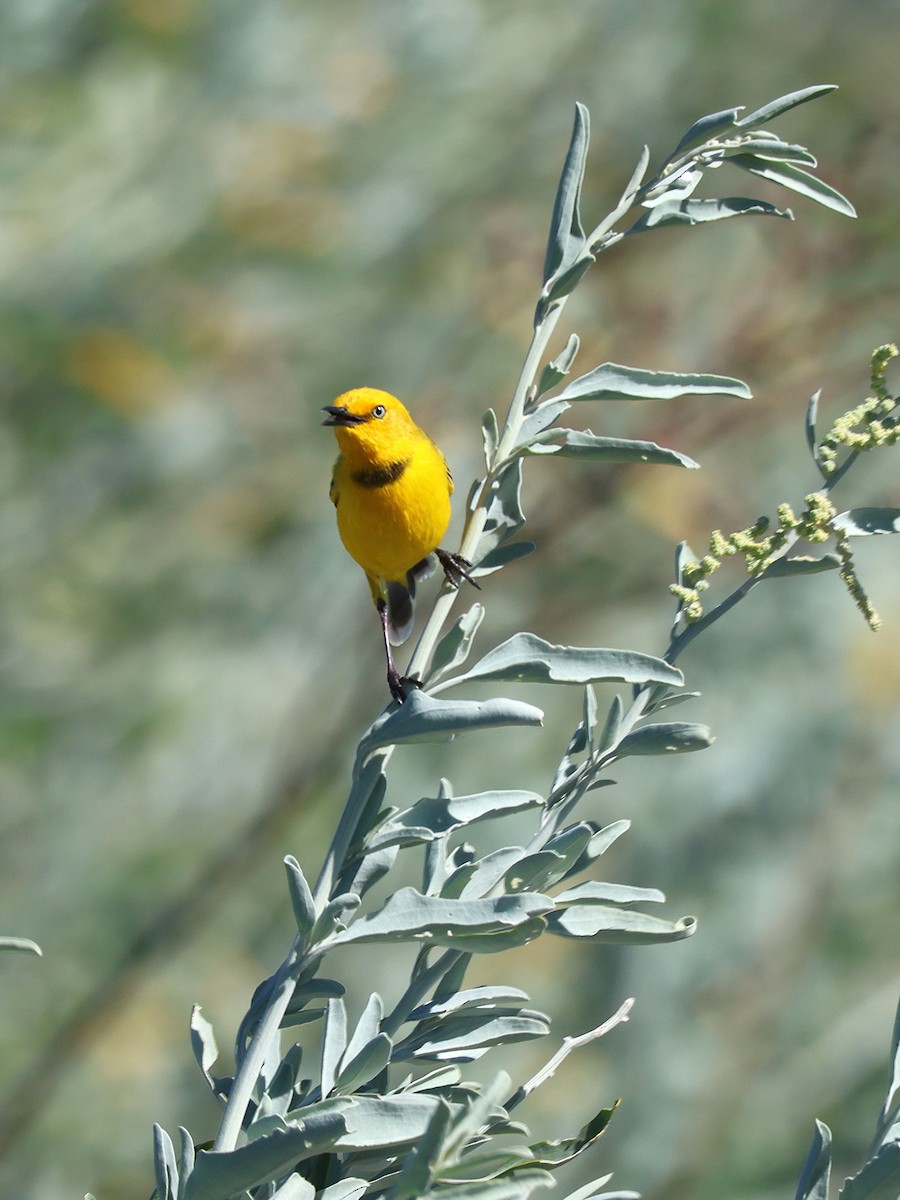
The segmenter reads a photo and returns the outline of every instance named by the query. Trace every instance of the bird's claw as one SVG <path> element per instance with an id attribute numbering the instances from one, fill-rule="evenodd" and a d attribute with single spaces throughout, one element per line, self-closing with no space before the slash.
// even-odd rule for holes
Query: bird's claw
<path id="1" fill-rule="evenodd" d="M 387 674 L 388 685 L 393 699 L 401 705 L 405 702 L 407 695 L 406 688 L 422 688 L 422 682 L 410 676 L 401 676 L 396 670 L 390 669 Z"/>
<path id="2" fill-rule="evenodd" d="M 472 569 L 472 563 L 460 554 L 454 553 L 438 548 L 434 552 L 439 561 L 446 579 L 453 587 L 458 588 L 462 579 L 464 579 L 477 589 L 481 590 L 478 582 L 470 573 Z"/>

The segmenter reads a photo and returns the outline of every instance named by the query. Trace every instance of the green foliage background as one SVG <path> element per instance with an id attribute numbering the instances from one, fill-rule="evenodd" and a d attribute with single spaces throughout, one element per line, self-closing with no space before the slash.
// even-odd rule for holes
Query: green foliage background
<path id="1" fill-rule="evenodd" d="M 703 472 L 528 463 L 524 504 L 539 555 L 486 582 L 487 633 L 496 640 L 524 626 L 553 641 L 663 649 L 673 543 L 746 523 L 815 485 L 801 438 L 805 400 L 823 386 L 822 421 L 865 396 L 870 348 L 897 337 L 900 11 L 894 1 L 719 4 L 710 0 L 388 3 L 10 0 L 0 11 L 0 476 L 3 480 L 0 735 L 0 925 L 41 943 L 46 958 L 0 958 L 0 1191 L 27 1200 L 95 1193 L 104 1200 L 149 1193 L 151 1120 L 212 1129 L 215 1114 L 186 1049 L 189 1004 L 199 1001 L 226 1044 L 255 984 L 280 958 L 292 932 L 280 857 L 290 851 L 314 875 L 335 818 L 357 734 L 386 699 L 377 630 L 363 577 L 338 544 L 326 491 L 334 444 L 318 412 L 336 393 L 364 382 L 397 392 L 445 449 L 463 494 L 478 465 L 481 411 L 505 407 L 529 333 L 550 205 L 577 98 L 591 106 L 595 127 L 584 206 L 588 221 L 617 197 L 644 140 L 661 151 L 699 114 L 826 81 L 842 89 L 780 123 L 819 153 L 822 175 L 857 205 L 856 223 L 771 189 L 799 222 L 737 222 L 639 239 L 604 258 L 567 309 L 589 360 L 740 376 L 755 390 L 754 402 L 700 399 L 612 415 L 616 431 L 672 445 L 702 461 Z M 636 994 L 633 1018 L 541 1090 L 548 1137 L 620 1094 L 626 1099 L 589 1166 L 649 1196 L 789 1196 L 817 1115 L 834 1126 L 838 1171 L 858 1161 L 879 1107 L 898 978 L 900 601 L 893 538 L 855 552 L 885 630 L 872 636 L 833 576 L 761 589 L 680 663 L 719 739 L 705 755 L 621 765 L 619 790 L 599 793 L 597 815 L 635 819 L 615 859 L 624 881 L 665 888 L 671 915 L 697 913 L 701 930 L 684 944 L 617 951 L 557 943 L 517 952 L 506 975 L 578 1033 Z M 401 752 L 393 784 L 411 801 L 448 773 L 457 790 L 544 783 L 580 703 L 536 690 L 550 729 Z M 900 504 L 889 455 L 874 460 L 857 503 Z M 376 953 L 360 989 L 391 988 L 391 963 Z M 517 1075 L 544 1060 L 545 1047 L 515 1048 Z"/>

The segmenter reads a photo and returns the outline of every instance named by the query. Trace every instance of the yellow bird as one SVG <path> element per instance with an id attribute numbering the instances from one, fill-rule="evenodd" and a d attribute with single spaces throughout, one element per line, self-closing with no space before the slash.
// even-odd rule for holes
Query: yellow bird
<path id="1" fill-rule="evenodd" d="M 470 574 L 471 565 L 464 557 L 439 548 L 450 521 L 453 481 L 441 451 L 411 417 L 404 405 L 391 394 L 364 386 L 346 392 L 321 411 L 327 414 L 323 424 L 333 427 L 340 451 L 334 466 L 330 496 L 336 508 L 339 535 L 348 553 L 364 569 L 381 623 L 387 662 L 387 680 L 392 697 L 401 705 L 405 699 L 405 686 L 419 686 L 418 681 L 399 675 L 394 666 L 391 646 L 401 644 L 411 635 L 416 582 L 430 575 L 437 557 L 448 581 L 457 588 L 462 578 L 479 587 Z"/>

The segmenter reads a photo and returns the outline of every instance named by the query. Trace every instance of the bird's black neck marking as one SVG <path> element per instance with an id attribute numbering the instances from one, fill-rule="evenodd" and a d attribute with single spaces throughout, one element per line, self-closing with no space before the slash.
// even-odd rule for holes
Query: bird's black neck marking
<path id="1" fill-rule="evenodd" d="M 364 468 L 353 473 L 352 477 L 355 483 L 363 487 L 374 489 L 384 487 L 398 481 L 403 475 L 409 464 L 409 459 L 392 462 L 384 466 Z"/>

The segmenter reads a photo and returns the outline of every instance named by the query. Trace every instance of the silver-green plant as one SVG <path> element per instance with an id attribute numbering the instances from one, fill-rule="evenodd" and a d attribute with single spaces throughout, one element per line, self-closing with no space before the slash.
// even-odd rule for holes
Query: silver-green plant
<path id="1" fill-rule="evenodd" d="M 894 1023 L 891 1048 L 888 1085 L 884 1102 L 877 1118 L 874 1135 L 866 1152 L 863 1164 L 858 1172 L 845 1180 L 839 1194 L 841 1200 L 891 1200 L 900 1195 L 900 1005 Z M 816 1120 L 812 1142 L 801 1174 L 794 1200 L 828 1200 L 832 1161 L 831 1149 L 832 1141 L 830 1129 L 823 1122 Z"/>
<path id="2" fill-rule="evenodd" d="M 181 1129 L 179 1150 L 158 1126 L 155 1135 L 156 1186 L 159 1200 L 353 1200 L 357 1197 L 517 1200 L 552 1182 L 555 1170 L 593 1145 L 616 1106 L 603 1104 L 576 1134 L 553 1142 L 537 1140 L 518 1119 L 517 1108 L 572 1053 L 626 1018 L 630 1001 L 595 1030 L 568 1038 L 532 1078 L 516 1083 L 500 1073 L 489 1087 L 466 1078 L 462 1067 L 502 1045 L 549 1035 L 551 1017 L 528 1008 L 528 996 L 504 983 L 466 987 L 472 956 L 498 953 L 548 935 L 591 942 L 641 944 L 676 941 L 694 933 L 695 921 L 650 915 L 641 907 L 665 900 L 658 890 L 606 883 L 593 876 L 596 864 L 630 825 L 625 819 L 602 824 L 576 814 L 586 793 L 611 782 L 603 773 L 618 759 L 703 749 L 712 739 L 705 725 L 657 719 L 662 710 L 686 698 L 676 659 L 688 643 L 762 581 L 816 569 L 847 568 L 846 538 L 896 528 L 896 511 L 880 509 L 837 515 L 827 496 L 850 464 L 835 465 L 844 447 L 852 457 L 867 448 L 832 436 L 819 445 L 812 436 L 824 488 L 799 519 L 782 511 L 777 535 L 747 561 L 749 578 L 705 615 L 700 600 L 713 559 L 679 550 L 676 616 L 667 650 L 659 658 L 624 650 L 557 646 L 522 631 L 467 665 L 484 610 L 477 602 L 447 627 L 458 593 L 443 586 L 405 670 L 423 685 L 380 714 L 359 741 L 347 800 L 316 883 L 311 887 L 294 856 L 284 860 L 297 931 L 283 963 L 258 987 L 236 1036 L 234 1077 L 213 1074 L 219 1051 L 207 1020 L 195 1009 L 190 1030 L 198 1065 L 225 1110 L 212 1148 L 196 1149 L 192 1135 Z M 738 196 L 695 198 L 699 182 L 722 165 L 768 179 L 852 217 L 852 205 L 813 174 L 814 155 L 763 127 L 790 109 L 833 90 L 826 85 L 797 91 L 744 116 L 735 108 L 697 120 L 651 178 L 646 148 L 613 211 L 585 234 L 580 199 L 589 139 L 588 111 L 580 104 L 556 199 L 530 345 L 503 424 L 491 410 L 483 418 L 485 472 L 469 493 L 460 551 L 483 577 L 535 550 L 521 538 L 523 463 L 533 455 L 697 467 L 685 454 L 655 444 L 564 428 L 557 422 L 571 406 L 585 401 L 662 400 L 700 394 L 750 397 L 745 383 L 716 375 L 660 373 L 607 362 L 566 383 L 580 346 L 576 334 L 551 358 L 549 344 L 568 297 L 598 256 L 623 239 L 664 227 L 751 215 L 791 216 L 766 201 Z M 431 796 L 409 803 L 389 792 L 388 768 L 397 747 L 503 726 L 540 726 L 543 714 L 533 705 L 502 695 L 484 700 L 447 698 L 449 690 L 474 682 L 510 685 L 521 680 L 576 686 L 583 691 L 583 711 L 547 791 L 499 790 L 456 797 L 445 779 Z M 393 997 L 372 996 L 351 1024 L 340 983 L 325 972 L 332 950 L 376 943 L 399 944 L 413 951 L 411 970 Z M 514 815 L 530 826 L 523 844 L 482 852 L 473 838 L 475 824 Z M 372 885 L 390 875 L 402 850 L 422 854 L 421 885 L 396 888 L 381 905 L 365 904 Z M 816 543 L 833 537 L 837 550 L 811 561 L 793 554 L 801 538 Z M 601 719 L 593 684 L 627 684 L 627 703 L 617 694 Z M 566 1200 L 635 1195 L 604 1190 L 608 1174 L 571 1194 Z M 719 556 L 743 552 L 747 539 L 718 537 Z M 322 1050 L 310 1065 L 303 1035 L 315 1025 Z M 896 403 L 877 409 L 882 428 L 894 429 Z"/>

